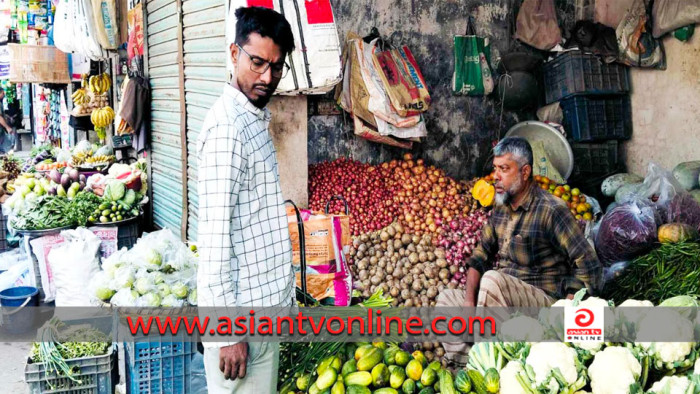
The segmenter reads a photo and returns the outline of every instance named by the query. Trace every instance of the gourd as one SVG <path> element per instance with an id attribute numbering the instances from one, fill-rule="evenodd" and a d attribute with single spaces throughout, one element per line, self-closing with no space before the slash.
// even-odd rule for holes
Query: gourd
<path id="1" fill-rule="evenodd" d="M 677 243 L 692 240 L 698 240 L 698 231 L 689 225 L 680 223 L 669 223 L 661 226 L 658 231 L 658 238 L 660 243 Z"/>

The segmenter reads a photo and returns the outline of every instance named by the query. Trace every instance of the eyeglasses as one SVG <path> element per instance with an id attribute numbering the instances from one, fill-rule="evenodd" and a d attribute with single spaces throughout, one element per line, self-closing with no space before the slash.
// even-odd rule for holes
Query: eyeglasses
<path id="1" fill-rule="evenodd" d="M 290 67 L 286 62 L 280 63 L 273 63 L 259 57 L 249 54 L 244 48 L 237 44 L 236 45 L 250 58 L 250 70 L 256 73 L 260 74 L 264 74 L 269 68 L 273 77 L 278 78 L 284 78 L 289 71 Z"/>

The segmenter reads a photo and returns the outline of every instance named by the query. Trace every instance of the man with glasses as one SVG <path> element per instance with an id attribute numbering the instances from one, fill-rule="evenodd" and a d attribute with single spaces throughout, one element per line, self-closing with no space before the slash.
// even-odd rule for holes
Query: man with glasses
<path id="1" fill-rule="evenodd" d="M 269 133 L 270 112 L 265 108 L 277 86 L 288 70 L 285 58 L 294 50 L 294 41 L 289 23 L 277 12 L 263 8 L 252 7 L 236 9 L 236 37 L 229 50 L 234 69 L 231 82 L 224 87 L 224 92 L 208 113 L 198 140 L 198 189 L 199 197 L 198 238 L 200 258 L 198 274 L 198 306 L 227 317 L 226 308 L 291 306 L 295 295 L 291 248 L 284 202 L 281 192 L 275 148 Z M 278 342 L 204 342 L 204 361 L 209 393 L 276 393 L 279 350 Z"/>

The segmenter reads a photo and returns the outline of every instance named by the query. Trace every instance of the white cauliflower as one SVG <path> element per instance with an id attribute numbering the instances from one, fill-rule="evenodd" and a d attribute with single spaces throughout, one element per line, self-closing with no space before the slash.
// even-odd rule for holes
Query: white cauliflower
<path id="1" fill-rule="evenodd" d="M 541 342 L 532 344 L 529 354 L 526 360 L 526 364 L 532 367 L 535 374 L 535 382 L 537 386 L 549 384 L 552 377 L 552 372 L 556 367 L 567 384 L 573 385 L 578 380 L 578 372 L 576 359 L 577 355 L 576 351 L 563 343 L 557 342 Z"/>
<path id="2" fill-rule="evenodd" d="M 639 329 L 637 335 L 638 341 L 635 343 L 647 351 L 651 355 L 655 358 L 657 370 L 663 367 L 670 369 L 676 366 L 671 364 L 683 364 L 688 363 L 686 359 L 691 353 L 695 345 L 693 342 L 643 342 L 638 340 L 644 338 L 652 338 L 659 328 L 659 324 L 662 324 L 667 333 L 672 333 L 675 338 L 694 338 L 694 327 L 691 321 L 683 317 L 676 311 L 671 308 L 655 308 L 654 313 L 646 316 L 641 320 Z"/>
<path id="3" fill-rule="evenodd" d="M 517 361 L 510 361 L 500 373 L 500 390 L 502 393 L 517 394 L 527 394 L 527 391 L 522 386 L 518 380 L 517 375 L 525 373 L 521 362 Z"/>
<path id="4" fill-rule="evenodd" d="M 628 299 L 621 303 L 618 307 L 652 307 L 654 306 L 652 302 L 647 300 L 645 300 L 639 301 L 641 300 Z"/>
<path id="5" fill-rule="evenodd" d="M 648 393 L 662 394 L 660 393 L 669 394 L 685 394 L 691 383 L 689 379 L 685 376 L 666 376 L 659 381 L 654 383 L 650 389 Z"/>
<path id="6" fill-rule="evenodd" d="M 500 329 L 500 336 L 503 341 L 519 341 L 538 342 L 543 340 L 544 336 L 544 330 L 539 321 L 527 316 L 519 316 L 503 322 Z"/>
<path id="7" fill-rule="evenodd" d="M 591 380 L 591 389 L 597 394 L 626 394 L 630 393 L 630 386 L 637 382 L 642 373 L 642 365 L 634 356 L 630 350 L 624 347 L 609 347 L 596 354 L 592 363 L 588 369 L 588 373 Z"/>
<path id="8" fill-rule="evenodd" d="M 563 309 L 556 311 L 551 308 L 555 308 L 573 306 L 573 301 L 568 299 L 560 299 L 550 306 L 552 307 L 549 309 L 542 309 L 540 312 L 538 317 L 544 326 L 556 332 L 564 332 L 564 314 Z"/>
<path id="9" fill-rule="evenodd" d="M 653 302 L 646 300 L 641 301 L 630 299 L 621 303 L 615 310 L 615 316 L 622 330 L 621 333 L 631 341 L 634 337 L 640 322 L 649 310 L 650 309 L 636 309 L 639 308 L 653 308 Z"/>
<path id="10" fill-rule="evenodd" d="M 695 361 L 693 373 L 696 375 L 700 375 L 700 359 L 699 359 Z"/>

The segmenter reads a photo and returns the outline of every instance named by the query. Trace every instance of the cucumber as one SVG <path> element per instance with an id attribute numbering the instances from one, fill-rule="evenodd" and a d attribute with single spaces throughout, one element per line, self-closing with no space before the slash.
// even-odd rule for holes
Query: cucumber
<path id="1" fill-rule="evenodd" d="M 371 391 L 366 387 L 358 385 L 348 385 L 345 392 L 347 394 L 371 394 Z"/>
<path id="2" fill-rule="evenodd" d="M 369 386 L 373 381 L 371 373 L 366 371 L 359 371 L 348 374 L 346 377 L 345 375 L 344 381 L 345 385 L 349 387 L 353 385 L 362 386 Z"/>
<path id="3" fill-rule="evenodd" d="M 322 391 L 329 388 L 336 382 L 337 378 L 337 373 L 335 369 L 331 367 L 327 367 L 323 373 L 319 375 L 318 379 L 316 380 L 315 385 Z"/>
<path id="4" fill-rule="evenodd" d="M 388 387 L 389 388 L 381 388 L 377 390 L 374 391 L 373 394 L 398 394 L 398 392 L 396 389 Z"/>
<path id="5" fill-rule="evenodd" d="M 373 348 L 363 355 L 357 362 L 357 369 L 360 371 L 369 371 L 382 361 L 383 355 L 382 350 L 377 348 Z"/>
<path id="6" fill-rule="evenodd" d="M 350 359 L 343 365 L 341 371 L 341 375 L 344 377 L 351 373 L 356 372 L 357 372 L 357 367 L 356 365 L 357 363 L 355 359 Z"/>

